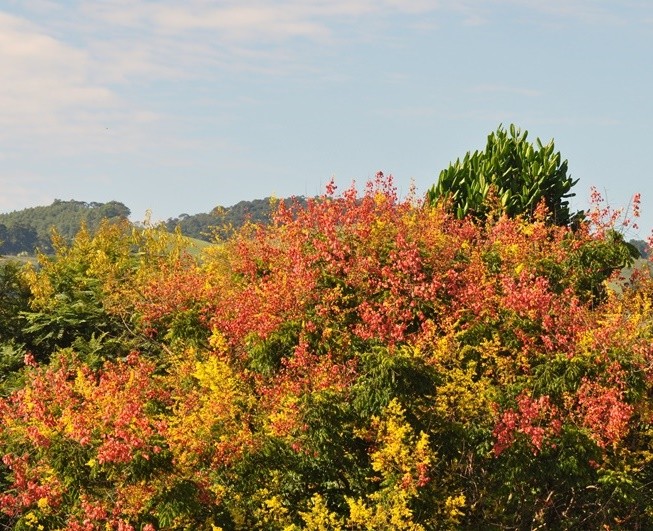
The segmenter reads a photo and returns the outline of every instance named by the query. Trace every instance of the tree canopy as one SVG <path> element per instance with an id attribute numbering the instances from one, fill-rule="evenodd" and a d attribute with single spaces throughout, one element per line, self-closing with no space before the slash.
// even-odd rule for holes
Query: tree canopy
<path id="1" fill-rule="evenodd" d="M 130 214 L 130 210 L 122 203 L 115 201 L 103 203 L 55 200 L 51 205 L 29 208 L 0 215 L 0 254 L 8 254 L 12 255 L 23 253 L 33 254 L 37 248 L 44 252 L 52 252 L 51 239 L 53 228 L 61 236 L 69 241 L 77 234 L 83 223 L 91 230 L 95 230 L 103 220 L 107 219 L 117 221 L 126 220 Z"/>
<path id="2" fill-rule="evenodd" d="M 24 319 L 23 334 L 12 340 L 12 363 L 0 366 L 16 377 L 0 381 L 0 510 L 5 528 L 92 530 L 218 529 L 313 530 L 558 529 L 653 528 L 651 397 L 653 390 L 653 280 L 642 271 L 612 290 L 624 257 L 598 212 L 575 228 L 551 223 L 543 203 L 528 217 L 457 218 L 444 204 L 426 208 L 414 197 L 399 199 L 391 179 L 379 174 L 361 195 L 353 188 L 338 194 L 332 182 L 324 196 L 290 207 L 282 203 L 270 225 L 246 225 L 222 243 L 208 246 L 200 258 L 187 254 L 184 238 L 153 226 L 134 231 L 128 224 L 103 224 L 97 232 L 82 231 L 71 242 L 56 240 L 53 256 L 41 256 L 39 267 L 5 270 L 4 300 L 12 301 L 0 318 L 11 326 Z"/>
<path id="3" fill-rule="evenodd" d="M 484 151 L 468 152 L 462 160 L 458 159 L 440 173 L 438 181 L 427 193 L 427 202 L 431 204 L 444 200 L 459 220 L 469 215 L 483 220 L 489 212 L 497 209 L 512 217 L 519 215 L 532 218 L 539 203 L 543 201 L 548 209 L 550 222 L 559 225 L 568 225 L 581 217 L 583 213 L 571 214 L 567 199 L 576 195 L 569 191 L 577 183 L 568 174 L 568 164 L 555 149 L 553 140 L 543 145 L 539 138 L 533 143 L 527 141 L 528 131 L 523 132 L 514 125 L 510 125 L 508 130 L 500 127 L 488 136 Z"/>
<path id="4" fill-rule="evenodd" d="M 208 213 L 200 213 L 192 215 L 182 214 L 175 218 L 168 219 L 165 224 L 168 230 L 172 232 L 178 229 L 186 236 L 210 242 L 218 238 L 227 238 L 247 223 L 269 224 L 272 220 L 279 201 L 283 201 L 287 206 L 295 202 L 305 204 L 305 198 L 301 197 L 277 200 L 271 197 L 246 201 L 241 201 L 230 207 L 217 206 Z"/>

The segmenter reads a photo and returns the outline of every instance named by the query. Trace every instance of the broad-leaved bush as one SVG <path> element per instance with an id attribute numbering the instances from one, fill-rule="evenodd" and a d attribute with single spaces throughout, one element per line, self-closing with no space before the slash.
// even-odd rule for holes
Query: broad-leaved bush
<path id="1" fill-rule="evenodd" d="M 634 272 L 627 283 L 617 277 L 631 259 L 616 226 L 603 227 L 590 216 L 577 227 L 552 223 L 544 201 L 522 216 L 497 211 L 481 219 L 455 215 L 443 203 L 428 207 L 412 195 L 400 200 L 391 179 L 379 174 L 361 194 L 353 187 L 339 194 L 332 182 L 323 196 L 292 207 L 282 203 L 272 225 L 249 225 L 198 255 L 187 253 L 183 238 L 152 226 L 135 232 L 126 226 L 106 225 L 93 234 L 83 230 L 70 245 L 55 240 L 56 254 L 19 274 L 29 304 L 17 304 L 26 323 L 23 360 L 10 365 L 21 376 L 3 388 L 0 400 L 0 512 L 4 528 L 84 531 L 180 529 L 239 530 L 634 529 L 653 528 L 653 283 L 647 273 Z M 2 322 L 16 322 L 2 312 Z"/>

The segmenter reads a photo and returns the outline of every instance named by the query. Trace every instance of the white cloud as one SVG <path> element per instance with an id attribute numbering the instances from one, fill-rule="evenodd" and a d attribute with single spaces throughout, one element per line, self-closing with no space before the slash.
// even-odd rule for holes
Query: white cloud
<path id="1" fill-rule="evenodd" d="M 0 66 L 5 82 L 0 85 L 0 98 L 3 108 L 0 120 L 13 122 L 22 118 L 27 114 L 38 114 L 47 117 L 65 107 L 78 106 L 107 105 L 113 103 L 115 99 L 112 93 L 104 87 L 92 84 L 87 77 L 89 59 L 84 52 L 66 45 L 39 31 L 37 27 L 28 22 L 0 12 Z"/>
<path id="2" fill-rule="evenodd" d="M 91 58 L 84 51 L 66 44 L 50 36 L 35 24 L 20 18 L 0 12 L 0 70 L 3 74 L 4 81 L 0 86 L 0 139 L 15 146 L 28 138 L 33 149 L 41 137 L 47 137 L 55 144 L 60 140 L 86 132 L 90 113 L 94 114 L 91 120 L 98 120 L 121 105 L 119 100 L 109 88 L 93 82 L 91 78 Z"/>
<path id="3" fill-rule="evenodd" d="M 183 8 L 161 8 L 155 15 L 155 21 L 159 29 L 175 33 L 199 30 L 212 30 L 221 32 L 221 37 L 232 40 L 267 39 L 286 39 L 296 37 L 307 37 L 314 39 L 327 35 L 329 31 L 325 25 L 311 20 L 307 13 L 289 10 L 281 10 L 266 6 L 252 7 L 235 6 L 226 8 L 193 11 Z"/>
<path id="4" fill-rule="evenodd" d="M 550 17 L 573 18 L 586 22 L 615 22 L 621 15 L 589 0 L 490 0 L 219 0 L 155 0 L 81 0 L 64 4 L 45 0 L 9 0 L 14 16 L 0 10 L 0 68 L 6 81 L 0 85 L 0 140 L 26 146 L 41 141 L 43 149 L 65 153 L 77 150 L 117 152 L 142 148 L 157 122 L 171 125 L 177 118 L 156 104 L 141 100 L 149 89 L 158 92 L 158 83 L 194 80 L 212 82 L 245 71 L 264 76 L 294 75 L 306 77 L 335 74 L 320 71 L 314 54 L 345 52 L 354 41 L 379 42 L 385 40 L 384 31 L 396 24 L 398 14 L 410 26 L 439 31 L 440 13 L 455 14 L 462 25 L 492 24 L 493 7 L 515 6 Z M 538 91 L 520 87 L 479 86 L 478 92 L 505 92 L 537 97 Z M 115 133 L 111 141 L 107 141 L 106 127 Z M 174 143 L 172 131 L 165 138 Z"/>
<path id="5" fill-rule="evenodd" d="M 296 72 L 308 67 L 306 45 L 332 46 L 350 45 L 353 38 L 368 42 L 383 39 L 384 30 L 396 23 L 396 15 L 412 16 L 414 25 L 438 31 L 438 14 L 456 13 L 463 25 L 479 25 L 491 23 L 494 8 L 502 5 L 517 6 L 537 13 L 560 18 L 573 18 L 588 21 L 614 20 L 619 15 L 588 0 L 483 0 L 237 0 L 161 0 L 157 1 L 131 0 L 82 0 L 63 9 L 46 0 L 25 0 L 28 12 L 42 17 L 42 25 L 69 38 L 67 44 L 48 36 L 43 28 L 5 15 L 0 28 L 6 40 L 16 41 L 27 37 L 32 46 L 40 47 L 37 56 L 43 58 L 45 49 L 49 49 L 48 56 L 57 58 L 54 64 L 58 79 L 66 81 L 62 88 L 80 90 L 75 99 L 111 98 L 110 85 L 201 76 L 206 69 L 247 70 L 268 74 Z"/>
<path id="6" fill-rule="evenodd" d="M 83 152 L 118 152 L 138 149 L 148 142 L 148 127 L 158 120 L 177 119 L 158 115 L 156 104 L 144 109 L 132 94 L 142 93 L 162 82 L 196 79 L 207 81 L 232 72 L 250 71 L 257 74 L 278 76 L 298 72 L 305 76 L 316 72 L 309 52 L 296 39 L 308 44 L 329 45 L 337 41 L 335 22 L 382 16 L 395 12 L 418 13 L 434 10 L 438 4 L 417 0 L 319 0 L 311 2 L 296 0 L 247 2 L 193 0 L 181 1 L 84 0 L 66 5 L 46 0 L 9 1 L 8 7 L 0 11 L 0 69 L 6 82 L 0 84 L 0 138 L 14 153 L 36 148 L 61 155 Z M 138 119 L 147 112 L 148 123 Z M 172 143 L 174 133 L 168 133 L 167 140 Z M 113 131 L 113 136 L 108 140 L 106 131 Z"/>

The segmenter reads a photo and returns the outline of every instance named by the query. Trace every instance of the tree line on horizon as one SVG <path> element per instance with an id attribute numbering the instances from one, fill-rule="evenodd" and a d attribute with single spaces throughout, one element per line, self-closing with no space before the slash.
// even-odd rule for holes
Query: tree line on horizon
<path id="1" fill-rule="evenodd" d="M 92 232 L 97 229 L 103 220 L 126 220 L 130 214 L 130 209 L 118 201 L 111 201 L 106 203 L 86 202 L 73 200 L 67 201 L 56 199 L 51 205 L 34 207 L 7 213 L 0 214 L 0 254 L 11 255 L 17 255 L 23 253 L 34 255 L 37 249 L 45 253 L 53 253 L 52 238 L 52 230 L 55 229 L 58 235 L 69 241 L 77 234 L 84 223 Z"/>
<path id="2" fill-rule="evenodd" d="M 59 236 L 70 242 L 84 224 L 92 232 L 98 228 L 102 220 L 120 221 L 128 219 L 131 210 L 118 200 L 105 203 L 55 200 L 51 205 L 29 208 L 0 215 L 0 255 L 16 255 L 21 254 L 34 255 L 37 250 L 47 254 L 53 252 L 51 231 L 55 230 Z M 247 223 L 269 223 L 280 200 L 288 204 L 295 202 L 305 204 L 305 197 L 279 199 L 269 198 L 241 201 L 230 207 L 217 206 L 208 213 L 184 214 L 166 220 L 163 224 L 171 233 L 179 229 L 185 236 L 208 242 L 213 241 L 217 238 L 226 238 Z"/>
<path id="3" fill-rule="evenodd" d="M 60 236 L 71 242 L 84 223 L 92 232 L 96 230 L 102 220 L 120 221 L 128 219 L 131 210 L 118 200 L 105 203 L 55 200 L 52 205 L 34 207 L 8 213 L 0 214 L 0 256 L 5 255 L 15 256 L 21 254 L 33 256 L 37 250 L 47 254 L 53 252 L 52 241 L 52 230 Z M 279 202 L 283 201 L 289 207 L 293 202 L 304 206 L 308 198 L 298 197 L 282 199 L 268 197 L 263 199 L 247 200 L 241 201 L 230 207 L 217 206 L 208 213 L 187 214 L 183 213 L 164 222 L 166 229 L 171 232 L 178 230 L 185 236 L 210 243 L 218 239 L 226 239 L 247 223 L 266 224 L 270 223 Z M 647 244 L 644 240 L 630 239 L 629 243 L 638 248 L 641 258 L 646 258 L 648 254 Z"/>

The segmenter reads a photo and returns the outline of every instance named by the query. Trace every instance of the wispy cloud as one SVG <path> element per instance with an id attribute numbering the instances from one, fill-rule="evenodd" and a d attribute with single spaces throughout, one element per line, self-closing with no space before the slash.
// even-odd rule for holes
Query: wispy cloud
<path id="1" fill-rule="evenodd" d="M 13 16 L 0 13 L 0 66 L 5 82 L 0 85 L 0 98 L 3 108 L 0 118 L 1 125 L 15 125 L 32 116 L 40 116 L 43 121 L 52 120 L 58 111 L 72 107 L 112 106 L 117 100 L 110 90 L 91 81 L 88 76 L 90 59 L 87 54 L 80 50 L 65 44 L 45 34 L 35 25 Z"/>
<path id="2" fill-rule="evenodd" d="M 386 16 L 396 13 L 417 14 L 438 10 L 441 4 L 417 0 L 369 0 L 333 1 L 321 0 L 310 2 L 294 0 L 250 2 L 246 3 L 230 1 L 208 2 L 203 0 L 146 2 L 125 2 L 121 0 L 111 0 L 101 3 L 88 1 L 82 4 L 82 10 L 90 20 L 103 21 L 115 26 L 143 29 L 162 35 L 178 35 L 189 32 L 211 31 L 214 42 L 275 41 L 286 41 L 297 38 L 305 38 L 312 41 L 319 41 L 329 37 L 333 32 L 332 23 L 361 17 Z"/>
<path id="3" fill-rule="evenodd" d="M 320 70 L 319 55 L 345 53 L 351 44 L 388 42 L 385 32 L 398 22 L 439 32 L 443 14 L 469 26 L 494 23 L 494 7 L 513 6 L 547 17 L 579 20 L 585 23 L 613 23 L 626 20 L 616 7 L 609 8 L 590 0 L 334 0 L 219 0 L 158 0 L 80 0 L 65 3 L 48 0 L 9 0 L 0 11 L 0 69 L 6 82 L 0 84 L 0 139 L 13 144 L 15 150 L 41 149 L 59 153 L 135 151 L 146 145 L 153 130 L 158 142 L 176 143 L 174 124 L 178 117 L 163 105 L 144 98 L 141 94 L 158 93 L 162 83 L 189 82 L 213 83 L 235 74 L 253 74 L 261 84 L 269 76 L 307 79 L 313 76 L 332 76 L 337 74 Z M 471 90 L 480 93 L 506 93 L 529 97 L 539 97 L 539 91 L 528 87 L 481 85 Z M 410 115 L 413 111 L 409 108 L 398 111 Z"/>
<path id="4" fill-rule="evenodd" d="M 247 2 L 193 0 L 181 1 L 82 0 L 65 4 L 43 0 L 8 0 L 7 7 L 0 9 L 0 70 L 7 81 L 0 85 L 0 138 L 16 152 L 37 148 L 61 155 L 78 152 L 120 152 L 142 148 L 156 122 L 167 125 L 167 142 L 176 143 L 173 122 L 177 118 L 152 102 L 142 100 L 143 91 L 150 87 L 158 92 L 160 83 L 194 80 L 214 82 L 235 72 L 251 72 L 257 75 L 279 76 L 298 71 L 307 77 L 316 67 L 309 52 L 296 42 L 322 47 L 338 45 L 338 22 L 358 21 L 371 17 L 386 17 L 393 13 L 420 14 L 439 8 L 438 4 L 419 0 L 321 0 L 310 2 L 296 0 Z"/>
<path id="5" fill-rule="evenodd" d="M 99 74 L 104 69 L 89 50 L 66 42 L 54 36 L 43 26 L 20 17 L 0 12 L 0 70 L 5 81 L 0 86 L 0 138 L 5 146 L 11 146 L 9 158 L 30 152 L 56 152 L 60 155 L 72 154 L 86 151 L 105 152 L 122 151 L 129 148 L 130 135 L 124 134 L 120 142 L 108 140 L 107 133 L 129 124 L 140 126 L 155 119 L 154 113 L 135 108 L 123 99 Z"/>

